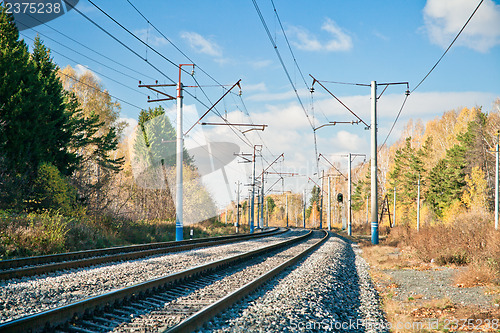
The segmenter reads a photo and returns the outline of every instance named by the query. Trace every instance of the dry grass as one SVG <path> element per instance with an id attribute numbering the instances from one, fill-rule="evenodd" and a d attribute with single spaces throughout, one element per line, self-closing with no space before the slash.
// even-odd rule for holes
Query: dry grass
<path id="1" fill-rule="evenodd" d="M 456 276 L 454 281 L 457 286 L 464 287 L 469 287 L 491 285 L 498 284 L 498 278 L 499 272 L 490 265 L 483 263 L 479 262 L 475 262 L 468 265 L 467 269 L 461 272 Z"/>
<path id="2" fill-rule="evenodd" d="M 413 266 L 414 264 L 403 250 L 391 246 L 379 245 L 377 246 L 366 245 L 362 246 L 363 252 L 363 256 L 371 265 L 376 267 L 380 270 L 393 269 L 400 269 Z"/>
<path id="3" fill-rule="evenodd" d="M 362 255 L 370 265 L 370 273 L 376 285 L 382 300 L 383 307 L 388 321 L 392 326 L 391 332 L 447 332 L 443 324 L 462 319 L 480 320 L 500 318 L 500 311 L 498 307 L 486 309 L 474 306 L 463 306 L 457 305 L 447 298 L 427 300 L 421 295 L 415 295 L 405 300 L 399 300 L 395 298 L 398 286 L 392 281 L 390 275 L 384 272 L 385 269 L 397 269 L 398 267 L 406 269 L 410 266 L 414 269 L 423 269 L 427 263 L 418 262 L 411 258 L 411 255 L 395 247 L 383 245 L 381 246 L 362 246 L 363 251 Z M 492 295 L 498 295 L 496 302 L 500 304 L 500 287 L 490 285 L 488 293 Z M 474 330 L 484 332 L 499 331 L 490 329 L 485 325 Z M 435 325 L 430 327 L 430 321 Z M 405 329 L 404 324 L 409 325 Z"/>
<path id="4" fill-rule="evenodd" d="M 406 300 L 399 300 L 395 298 L 397 286 L 385 270 L 391 269 L 412 269 L 419 270 L 433 268 L 439 265 L 467 265 L 468 269 L 462 270 L 454 282 L 462 287 L 477 286 L 486 286 L 486 294 L 492 295 L 495 303 L 500 305 L 500 232 L 496 232 L 486 216 L 468 215 L 459 216 L 454 224 L 424 227 L 417 233 L 414 229 L 402 227 L 393 228 L 386 239 L 381 238 L 381 245 L 372 246 L 365 236 L 358 235 L 352 239 L 359 242 L 363 250 L 362 254 L 371 267 L 370 273 L 381 297 L 388 321 L 393 325 L 391 332 L 447 332 L 443 323 L 464 319 L 476 320 L 495 319 L 500 318 L 500 307 L 482 308 L 475 306 L 465 306 L 454 304 L 448 299 L 427 300 L 415 295 Z M 429 319 L 440 324 L 430 329 L 418 327 L 397 328 L 398 323 L 429 323 Z M 476 332 L 500 332 L 484 325 L 475 328 Z"/>
<path id="5" fill-rule="evenodd" d="M 81 216 L 77 218 L 69 218 L 54 212 L 34 213 L 16 213 L 0 211 L 0 260 L 20 257 L 50 254 L 71 251 L 75 251 L 121 245 L 168 241 L 175 240 L 175 222 L 160 220 L 141 220 L 137 221 L 107 217 L 95 217 Z M 225 224 L 212 220 L 184 227 L 184 238 L 189 239 L 191 228 L 194 232 L 194 238 L 209 237 L 235 233 L 235 228 L 230 224 Z M 239 232 L 248 232 L 248 226 L 241 226 Z"/>
<path id="6" fill-rule="evenodd" d="M 469 269 L 464 272 L 458 278 L 459 283 L 469 286 L 481 284 L 500 284 L 500 232 L 495 230 L 487 215 L 463 214 L 457 218 L 453 224 L 447 225 L 439 225 L 424 227 L 418 232 L 414 229 L 407 227 L 398 227 L 393 229 L 387 239 L 387 244 L 401 246 L 406 246 L 413 249 L 414 258 L 427 263 L 433 262 L 439 265 L 469 265 Z"/>

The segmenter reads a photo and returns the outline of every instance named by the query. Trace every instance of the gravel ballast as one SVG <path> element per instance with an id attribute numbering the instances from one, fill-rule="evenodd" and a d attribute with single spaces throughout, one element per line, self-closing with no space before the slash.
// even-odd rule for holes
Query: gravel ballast
<path id="1" fill-rule="evenodd" d="M 391 277 L 393 282 L 398 286 L 395 290 L 397 293 L 394 298 L 401 301 L 414 297 L 425 299 L 442 299 L 447 298 L 456 304 L 469 306 L 470 305 L 475 305 L 483 307 L 488 307 L 492 305 L 493 301 L 492 296 L 486 295 L 483 287 L 458 288 L 453 282 L 454 277 L 457 273 L 459 269 L 447 267 L 439 267 L 439 268 L 421 271 L 415 270 L 385 270 Z"/>
<path id="2" fill-rule="evenodd" d="M 283 250 L 278 250 L 268 255 L 264 258 L 258 257 L 250 261 L 235 265 L 226 271 L 216 273 L 218 279 L 214 282 L 202 288 L 195 290 L 168 303 L 163 306 L 139 316 L 135 316 L 130 323 L 125 323 L 112 331 L 118 333 L 147 331 L 148 332 L 161 332 L 185 319 L 189 316 L 200 310 L 204 307 L 217 301 L 271 270 L 286 261 L 289 260 L 318 242 L 324 236 L 319 233 L 307 240 L 287 247 Z"/>
<path id="3" fill-rule="evenodd" d="M 387 328 L 388 324 L 380 307 L 378 296 L 368 272 L 369 268 L 364 259 L 360 256 L 358 246 L 334 234 L 326 243 L 300 263 L 287 270 L 271 281 L 254 294 L 226 311 L 223 315 L 216 318 L 206 325 L 201 332 L 295 332 L 312 331 L 351 332 L 388 332 Z"/>
<path id="4" fill-rule="evenodd" d="M 109 263 L 93 267 L 76 269 L 51 273 L 43 275 L 0 281 L 0 322 L 3 322 L 44 311 L 116 289 L 125 287 L 173 273 L 182 270 L 276 243 L 305 233 L 305 231 L 292 231 L 280 235 L 253 240 L 162 255 L 147 258 L 116 263 Z"/>

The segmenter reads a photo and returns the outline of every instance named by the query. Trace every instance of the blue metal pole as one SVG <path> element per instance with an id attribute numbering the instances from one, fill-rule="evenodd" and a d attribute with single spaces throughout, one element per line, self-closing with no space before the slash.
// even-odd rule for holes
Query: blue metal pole
<path id="1" fill-rule="evenodd" d="M 376 81 L 372 81 L 371 84 L 371 240 L 374 245 L 379 244 L 378 215 L 378 205 L 377 182 L 377 91 L 376 93 L 377 87 Z"/>
<path id="2" fill-rule="evenodd" d="M 183 240 L 183 139 L 182 116 L 182 84 L 180 80 L 180 73 L 179 76 L 179 80 L 177 90 L 177 137 L 176 154 L 177 152 L 176 161 L 176 241 L 180 241 Z M 180 65 L 179 67 L 179 73 L 180 71 Z"/>

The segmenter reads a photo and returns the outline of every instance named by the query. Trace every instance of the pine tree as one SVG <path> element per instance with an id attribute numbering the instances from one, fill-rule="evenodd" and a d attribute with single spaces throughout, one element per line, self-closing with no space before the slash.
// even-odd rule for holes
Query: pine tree
<path id="1" fill-rule="evenodd" d="M 176 130 L 172 125 L 163 108 L 159 105 L 158 107 L 140 111 L 138 122 L 138 127 L 136 135 L 136 139 L 134 146 L 135 162 L 142 165 L 147 168 L 159 164 L 163 160 L 164 165 L 168 167 L 174 167 L 176 164 Z M 193 165 L 193 160 L 184 149 L 183 159 L 183 163 L 189 166 Z"/>
<path id="2" fill-rule="evenodd" d="M 37 111 L 40 107 L 41 99 L 36 71 L 31 62 L 27 46 L 23 41 L 19 41 L 19 35 L 11 14 L 7 14 L 5 7 L 0 6 L 0 105 L 2 109 L 0 116 L 1 127 L 0 132 L 0 157 L 5 167 L 11 175 L 17 174 L 22 178 L 33 175 L 33 170 L 36 170 L 37 165 L 33 165 L 39 152 L 34 151 L 36 140 L 32 131 L 38 123 L 38 116 Z"/>
<path id="3" fill-rule="evenodd" d="M 35 126 L 34 132 L 37 133 L 37 138 L 36 143 L 39 148 L 35 150 L 43 153 L 39 158 L 40 161 L 53 164 L 62 174 L 70 176 L 77 167 L 80 159 L 76 153 L 69 150 L 68 148 L 72 140 L 73 131 L 71 119 L 72 111 L 65 102 L 66 94 L 62 87 L 62 83 L 57 76 L 58 66 L 54 64 L 49 51 L 43 44 L 38 36 L 35 39 L 33 51 L 31 59 L 36 70 L 43 101 L 43 109 L 35 110 L 38 114 L 39 121 Z"/>

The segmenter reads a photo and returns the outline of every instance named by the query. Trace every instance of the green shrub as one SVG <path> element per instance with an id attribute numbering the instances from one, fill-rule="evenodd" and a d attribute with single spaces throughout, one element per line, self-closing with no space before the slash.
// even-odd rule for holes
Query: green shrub
<path id="1" fill-rule="evenodd" d="M 56 167 L 49 163 L 44 163 L 39 166 L 37 176 L 34 183 L 34 187 L 33 200 L 30 205 L 39 210 L 47 209 L 59 211 L 64 214 L 71 214 L 76 206 L 76 191 L 61 174 Z"/>

